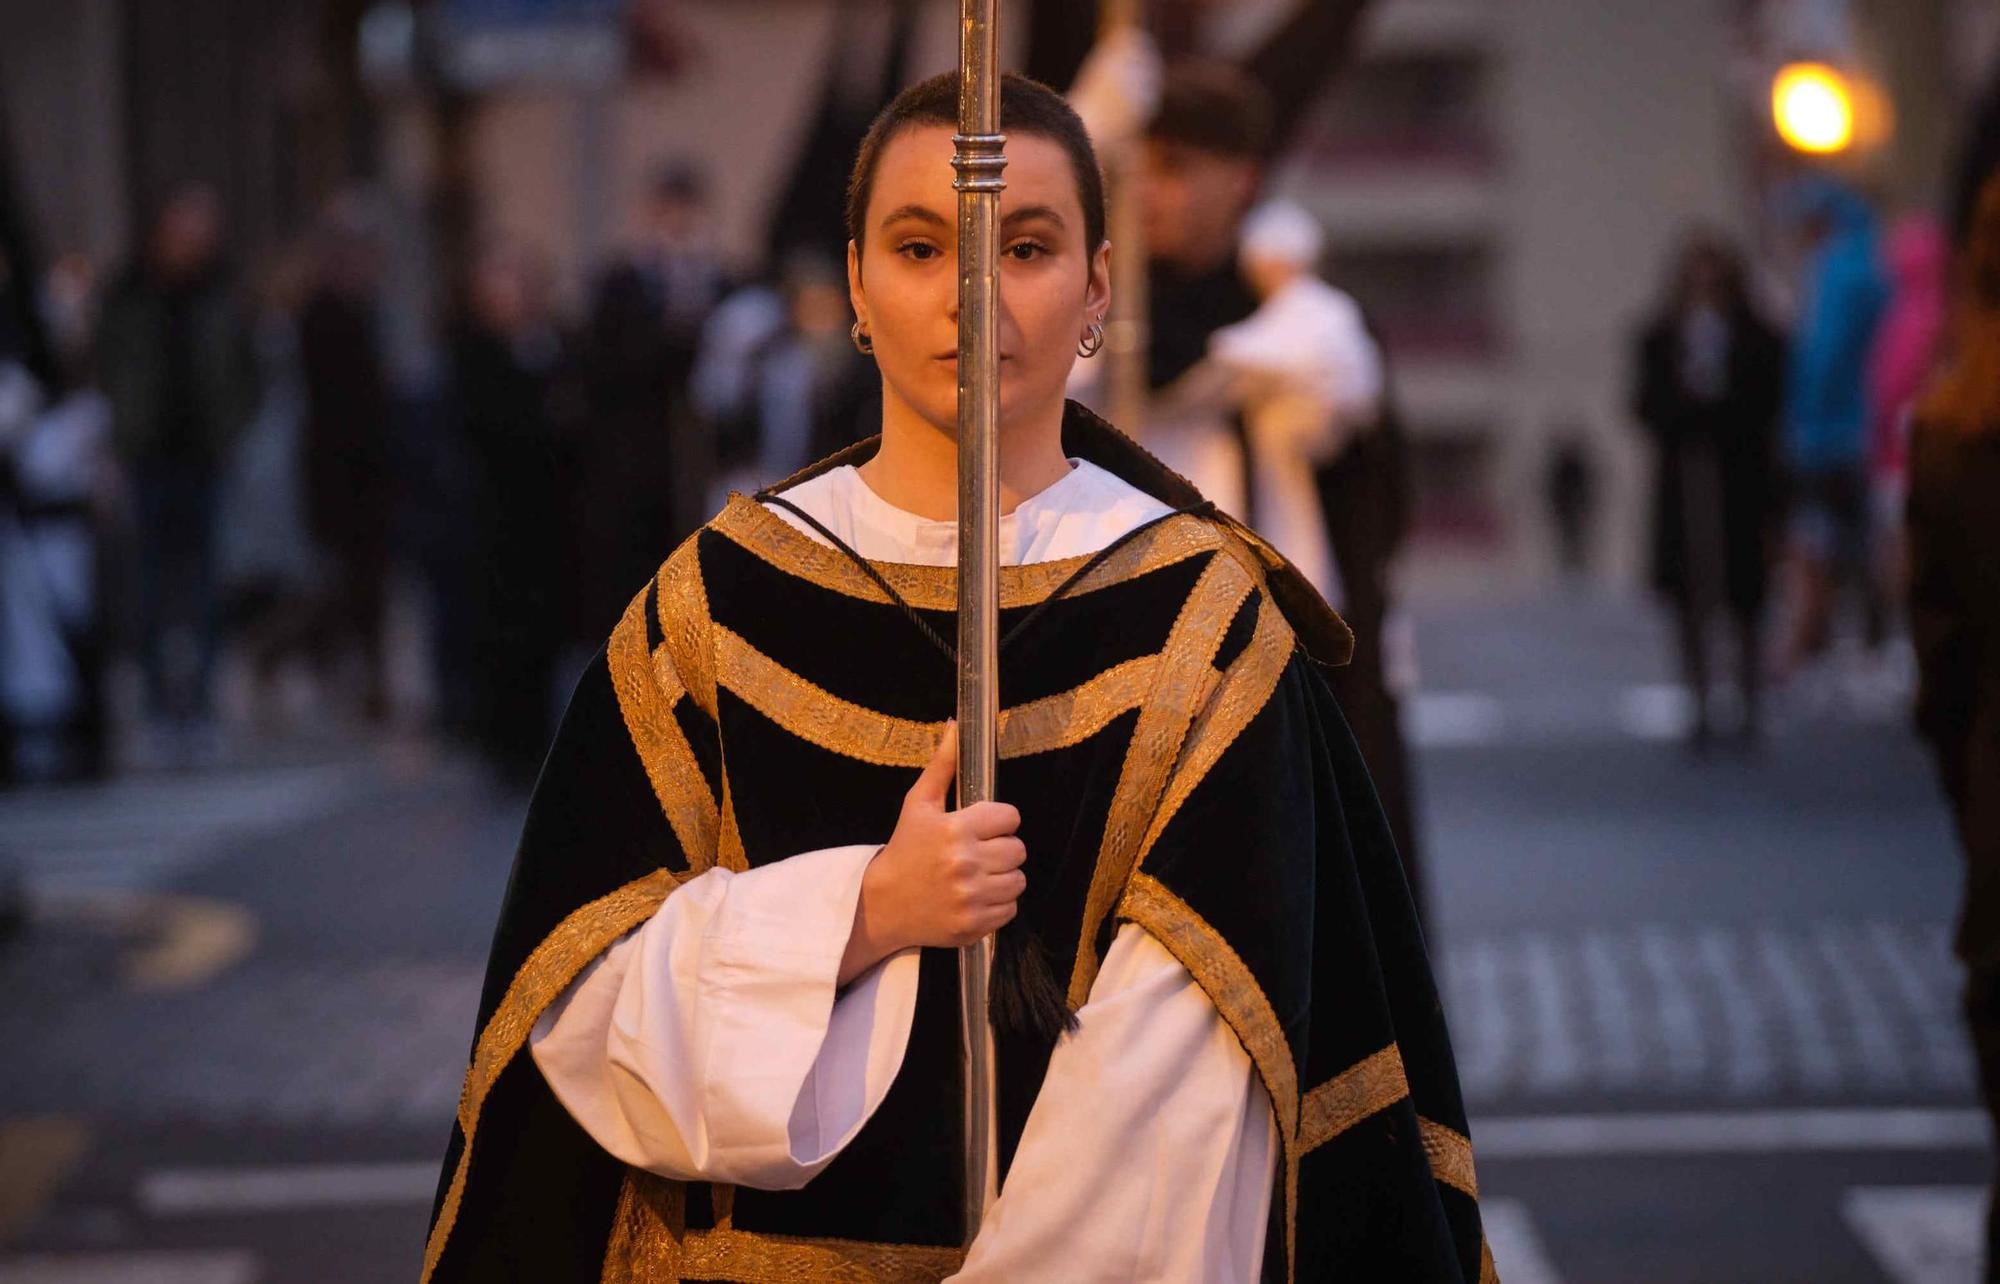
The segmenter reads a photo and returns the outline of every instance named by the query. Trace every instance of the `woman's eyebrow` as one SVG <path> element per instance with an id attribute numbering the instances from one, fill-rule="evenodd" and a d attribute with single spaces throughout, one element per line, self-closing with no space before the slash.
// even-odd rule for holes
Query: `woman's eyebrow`
<path id="1" fill-rule="evenodd" d="M 1053 207 L 1045 205 L 1029 205 L 1012 210 L 1003 217 L 1002 226 L 1031 221 L 1045 221 L 1060 229 L 1065 228 L 1066 224 L 1060 212 Z"/>
<path id="2" fill-rule="evenodd" d="M 951 227 L 950 221 L 932 209 L 919 204 L 911 203 L 899 207 L 887 214 L 880 222 L 880 226 L 885 227 L 904 220 L 912 220 L 939 227 Z"/>
<path id="3" fill-rule="evenodd" d="M 891 210 L 880 222 L 880 226 L 886 227 L 904 220 L 910 220 L 941 228 L 952 227 L 950 220 L 926 206 L 910 203 Z M 1067 226 L 1059 210 L 1048 205 L 1030 205 L 1011 210 L 1002 219 L 1003 226 L 1033 221 L 1044 221 L 1060 229 Z"/>

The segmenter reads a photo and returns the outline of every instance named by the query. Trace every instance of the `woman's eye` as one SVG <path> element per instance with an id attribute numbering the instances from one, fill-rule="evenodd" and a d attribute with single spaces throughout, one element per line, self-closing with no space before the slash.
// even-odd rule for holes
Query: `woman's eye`
<path id="1" fill-rule="evenodd" d="M 937 247 L 926 242 L 912 241 L 899 247 L 898 252 L 914 261 L 927 261 L 937 256 L 940 252 Z"/>

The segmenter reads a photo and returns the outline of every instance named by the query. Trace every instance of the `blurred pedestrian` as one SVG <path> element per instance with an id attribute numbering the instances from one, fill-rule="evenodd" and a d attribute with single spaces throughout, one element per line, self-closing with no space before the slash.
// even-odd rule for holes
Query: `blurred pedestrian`
<path id="1" fill-rule="evenodd" d="M 1590 572 L 1590 536 L 1594 525 L 1597 497 L 1597 476 L 1584 431 L 1572 423 L 1562 423 L 1556 427 L 1544 477 L 1544 494 L 1556 539 L 1559 568 L 1566 579 L 1577 583 Z"/>
<path id="2" fill-rule="evenodd" d="M 1905 598 L 1903 520 L 1907 489 L 1907 463 L 1910 417 L 1916 399 L 1935 367 L 1945 324 L 1950 248 L 1946 230 L 1930 214 L 1914 213 L 1899 219 L 1885 239 L 1884 262 L 1891 293 L 1868 360 L 1868 428 L 1867 467 L 1870 507 L 1870 570 L 1876 599 L 1887 606 L 1901 603 Z"/>
<path id="3" fill-rule="evenodd" d="M 1148 388 L 1160 394 L 1203 360 L 1215 331 L 1250 317 L 1260 301 L 1238 266 L 1241 227 L 1261 188 L 1273 127 L 1271 98 L 1263 87 L 1227 64 L 1188 62 L 1166 68 L 1156 89 L 1157 107 L 1147 112 L 1144 103 L 1114 113 L 1097 106 L 1083 113 L 1096 129 L 1100 120 L 1134 115 L 1145 124 L 1141 169 L 1143 235 L 1148 257 Z M 1147 447 L 1224 509 L 1254 527 L 1260 524 L 1246 426 L 1236 414 L 1175 414 L 1163 406 L 1149 408 L 1147 421 L 1136 430 Z M 1145 89 L 1143 84 L 1126 95 L 1136 99 Z M 1079 94 L 1087 100 L 1099 96 L 1095 89 Z"/>
<path id="4" fill-rule="evenodd" d="M 210 187 L 190 183 L 172 191 L 148 224 L 140 248 L 112 288 L 103 308 L 98 364 L 112 409 L 114 441 L 134 491 L 139 547 L 139 639 L 150 712 L 176 732 L 182 752 L 192 746 L 186 735 L 207 723 L 216 640 L 214 564 L 218 484 L 225 461 L 256 405 L 256 378 L 250 338 L 224 262 L 222 205 Z"/>
<path id="5" fill-rule="evenodd" d="M 1917 404 L 1911 445 L 1908 526 L 1910 562 L 1910 626 L 1918 661 L 1917 727 L 1932 749 L 1966 859 L 1964 889 L 1955 947 L 1968 973 L 1965 1006 L 1986 1106 L 2000 1128 L 2000 174 L 1988 179 L 1972 219 L 1948 363 Z M 1988 1213 L 1986 1280 L 2000 1280 L 2000 1207 Z"/>
<path id="6" fill-rule="evenodd" d="M 1786 368 L 1784 341 L 1760 315 L 1749 291 L 1742 259 L 1725 238 L 1705 232 L 1691 236 L 1675 261 L 1659 313 L 1645 326 L 1637 349 L 1633 411 L 1656 448 L 1652 578 L 1673 611 L 1684 677 L 1695 709 L 1690 741 L 1699 752 L 1711 738 L 1709 628 L 1726 615 L 1733 628 L 1743 714 L 1739 734 L 1748 742 L 1760 731 L 1762 653 L 1761 630 L 1779 502 L 1775 455 Z"/>
<path id="7" fill-rule="evenodd" d="M 699 171 L 684 163 L 663 167 L 650 188 L 639 242 L 597 282 L 576 371 L 586 403 L 575 447 L 578 561 L 578 635 L 595 645 L 607 636 L 629 598 L 630 585 L 643 579 L 696 523 L 697 477 L 706 470 L 687 390 L 705 324 L 729 284 L 709 226 L 706 184 Z"/>
<path id="8" fill-rule="evenodd" d="M 1349 664 L 1323 670 L 1356 739 L 1403 863 L 1406 880 L 1428 942 L 1437 943 L 1436 924 L 1430 913 L 1419 829 L 1415 768 L 1403 730 L 1402 702 L 1417 686 L 1417 661 L 1413 626 L 1397 599 L 1392 573 L 1412 526 L 1413 502 L 1407 430 L 1396 396 L 1389 354 L 1372 324 L 1368 331 L 1381 358 L 1380 387 L 1371 425 L 1348 438 L 1337 454 L 1317 466 L 1314 477 L 1342 594 L 1338 610 L 1356 637 L 1355 653 Z"/>
<path id="9" fill-rule="evenodd" d="M 1219 376 L 1223 412 L 1241 416 L 1250 457 L 1251 504 L 1259 514 L 1258 530 L 1337 608 L 1344 597 L 1315 483 L 1315 467 L 1338 456 L 1353 440 L 1375 426 L 1382 386 L 1382 359 L 1353 299 L 1318 277 L 1317 268 L 1324 246 L 1324 232 L 1308 212 L 1290 201 L 1273 201 L 1258 208 L 1245 220 L 1237 263 L 1260 304 L 1249 317 L 1218 329 L 1209 337 L 1209 357 L 1178 383 L 1183 388 Z"/>
<path id="10" fill-rule="evenodd" d="M 1177 387 L 1210 353 L 1214 335 L 1252 317 L 1264 303 L 1243 266 L 1244 226 L 1277 143 L 1290 134 L 1313 99 L 1312 87 L 1335 61 L 1309 52 L 1337 34 L 1324 4 L 1306 4 L 1286 26 L 1243 69 L 1221 62 L 1185 61 L 1163 66 L 1144 35 L 1129 30 L 1107 38 L 1089 55 L 1071 97 L 1102 148 L 1138 147 L 1144 245 L 1149 258 L 1147 382 L 1155 397 L 1137 431 L 1146 446 L 1223 508 L 1265 534 L 1298 523 L 1284 514 L 1275 484 L 1259 475 L 1263 462 L 1249 420 L 1238 405 L 1220 409 L 1195 389 Z M 1356 662 L 1331 677 L 1379 790 L 1420 909 L 1422 881 L 1408 761 L 1391 688 L 1395 675 L 1414 673 L 1413 637 L 1394 617 L 1386 575 L 1405 521 L 1401 424 L 1372 410 L 1348 419 L 1387 430 L 1330 440 L 1313 477 L 1321 511 L 1308 520 L 1326 557 L 1318 581 L 1324 589 L 1352 576 L 1358 583 L 1338 588 L 1341 609 L 1356 611 Z M 1338 345 L 1349 353 L 1345 396 L 1373 385 L 1364 402 L 1382 393 L 1381 352 L 1364 331 Z"/>
<path id="11" fill-rule="evenodd" d="M 1868 419 L 1867 384 L 1868 358 L 1887 298 L 1874 216 L 1857 192 L 1829 176 L 1800 179 L 1790 197 L 1807 254 L 1800 313 L 1786 386 L 1783 439 L 1793 498 L 1792 560 L 1796 615 L 1781 657 L 1780 672 L 1789 673 L 1824 651 L 1831 639 L 1842 589 L 1853 589 L 1862 600 L 1870 645 L 1880 641 L 1880 615 L 1868 574 L 1868 504 L 1865 473 Z"/>
<path id="12" fill-rule="evenodd" d="M 879 392 L 852 328 L 846 282 L 832 262 L 816 252 L 799 250 L 787 257 L 777 286 L 751 285 L 731 296 L 713 317 L 692 382 L 692 395 L 713 436 L 716 469 L 709 500 L 718 507 L 732 490 L 749 494 L 787 477 L 809 463 L 865 436 L 878 412 Z"/>
<path id="13" fill-rule="evenodd" d="M 312 276 L 308 252 L 302 245 L 280 251 L 258 276 L 254 293 L 253 339 L 261 389 L 256 410 L 228 464 L 218 504 L 223 520 L 218 542 L 218 585 L 226 632 L 246 671 L 250 722 L 268 733 L 285 729 L 282 682 L 288 664 L 315 656 L 324 569 L 308 530 L 304 509 L 302 443 L 307 400 L 299 353 L 298 316 Z"/>
<path id="14" fill-rule="evenodd" d="M 509 785 L 529 784 L 553 732 L 557 659 L 568 636 L 562 467 L 557 396 L 563 345 L 548 309 L 544 266 L 524 247 L 497 241 L 480 249 L 469 280 L 468 311 L 453 342 L 452 398 L 471 473 L 473 651 L 462 660 L 473 668 L 473 732 L 483 752 Z"/>
<path id="15" fill-rule="evenodd" d="M 51 267 L 40 295 L 45 349 L 40 361 L 13 319 L 0 315 L 0 708 L 12 733 L 0 776 L 44 780 L 94 777 L 108 765 L 102 675 L 106 639 L 98 536 L 105 508 L 110 411 L 92 384 L 90 332 L 94 279 L 85 260 L 67 255 Z M 0 285 L 12 267 L 0 258 Z"/>
<path id="16" fill-rule="evenodd" d="M 361 712 L 372 723 L 388 717 L 389 701 L 383 637 L 392 512 L 396 499 L 391 436 L 391 400 L 379 323 L 381 252 L 366 207 L 351 195 L 329 208 L 316 239 L 313 287 L 298 318 L 298 350 L 306 400 L 303 437 L 304 505 L 309 530 L 326 569 L 316 645 L 323 677 L 332 680 L 349 654 L 359 666 Z"/>

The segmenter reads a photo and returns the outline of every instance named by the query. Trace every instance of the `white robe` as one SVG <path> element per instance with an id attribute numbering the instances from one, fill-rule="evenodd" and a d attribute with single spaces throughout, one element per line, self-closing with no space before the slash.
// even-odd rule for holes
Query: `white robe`
<path id="1" fill-rule="evenodd" d="M 1228 397 L 1242 407 L 1252 456 L 1258 532 L 1291 561 L 1333 606 L 1341 606 L 1343 594 L 1314 475 L 1317 466 L 1338 457 L 1356 433 L 1374 426 L 1384 382 L 1381 357 L 1352 298 L 1316 277 L 1304 274 L 1274 292 L 1250 317 L 1214 332 L 1209 341 L 1209 361 L 1228 375 Z"/>
<path id="2" fill-rule="evenodd" d="M 784 1189 L 805 1185 L 852 1139 L 882 1101 L 902 1062 L 913 1018 L 919 967 L 915 950 L 892 956 L 838 991 L 835 982 L 873 845 L 818 850 L 742 873 L 713 869 L 684 884 L 648 922 L 612 945 L 543 1016 L 530 1037 L 531 1053 L 554 1093 L 585 1130 L 618 1159 L 669 1177 Z M 956 1281 L 1253 1281 L 1260 1268 L 1278 1151 L 1270 1101 L 1242 1046 L 1187 971 L 1140 927 L 1120 927 L 1072 1033 L 1058 1042 L 1004 1186 Z M 1167 508 L 1091 463 L 1075 461 L 1069 475 L 1021 504 L 1000 523 L 1001 560 L 1009 565 L 1089 554 Z M 921 519 L 881 501 L 851 468 L 839 468 L 794 488 L 786 496 L 869 559 L 946 566 L 956 559 L 956 523 Z M 821 538 L 781 507 L 774 510 L 816 539 Z"/>
<path id="3" fill-rule="evenodd" d="M 1356 434 L 1372 428 L 1379 418 L 1385 376 L 1382 357 L 1353 298 L 1316 277 L 1303 276 L 1277 291 L 1250 316 L 1210 335 L 1208 356 L 1152 396 L 1137 436 L 1144 448 L 1239 520 L 1254 511 L 1256 532 L 1274 546 L 1338 609 L 1344 598 L 1314 475 L 1314 468 L 1339 456 Z M 1106 358 L 1078 361 L 1070 381 L 1071 394 L 1087 402 L 1102 402 Z M 1255 495 L 1245 495 L 1243 451 L 1227 420 L 1239 411 L 1244 415 Z"/>

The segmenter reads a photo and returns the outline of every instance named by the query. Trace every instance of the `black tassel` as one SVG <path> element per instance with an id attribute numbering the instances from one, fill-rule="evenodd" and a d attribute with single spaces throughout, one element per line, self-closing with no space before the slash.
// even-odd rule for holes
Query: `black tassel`
<path id="1" fill-rule="evenodd" d="M 1003 1033 L 1024 1036 L 1052 1045 L 1062 1033 L 1076 1030 L 1076 1016 L 1068 1005 L 1064 988 L 1058 983 L 1045 946 L 1020 917 L 1001 928 L 996 938 L 989 991 L 990 1018 L 995 1029 Z"/>

